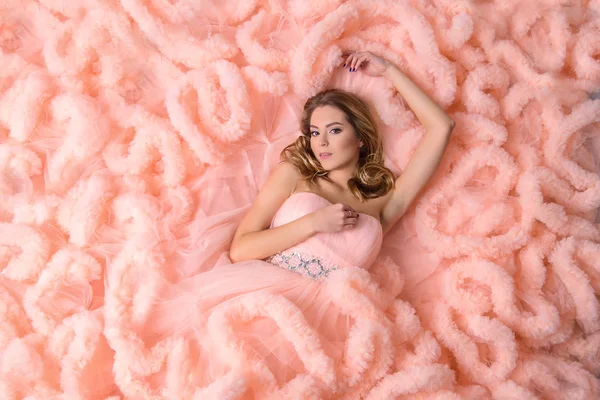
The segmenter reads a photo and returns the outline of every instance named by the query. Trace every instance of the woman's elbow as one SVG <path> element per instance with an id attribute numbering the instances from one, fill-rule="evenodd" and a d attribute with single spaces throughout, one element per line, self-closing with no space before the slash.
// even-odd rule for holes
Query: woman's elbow
<path id="1" fill-rule="evenodd" d="M 230 246 L 229 254 L 229 258 L 232 263 L 236 263 L 253 259 L 253 255 L 244 249 L 244 246 L 240 245 L 235 239 Z"/>
<path id="2" fill-rule="evenodd" d="M 235 244 L 235 241 L 231 246 L 229 252 L 229 258 L 233 264 L 241 261 L 243 261 L 243 256 L 241 253 L 239 246 Z"/>

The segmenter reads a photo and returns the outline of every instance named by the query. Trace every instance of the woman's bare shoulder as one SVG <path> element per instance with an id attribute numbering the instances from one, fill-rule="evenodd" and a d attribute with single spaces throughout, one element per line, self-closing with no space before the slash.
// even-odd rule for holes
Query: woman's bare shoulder
<path id="1" fill-rule="evenodd" d="M 282 174 L 286 174 L 289 177 L 294 177 L 301 178 L 301 174 L 300 171 L 289 161 L 285 160 L 280 162 L 279 163 L 275 168 L 274 170 L 281 171 Z"/>
<path id="2" fill-rule="evenodd" d="M 302 176 L 300 172 L 291 162 L 287 161 L 281 161 L 273 170 L 269 178 L 275 180 L 286 187 L 290 187 L 295 188 L 298 183 L 302 180 Z"/>
<path id="3" fill-rule="evenodd" d="M 263 189 L 280 191 L 283 190 L 286 194 L 291 195 L 294 191 L 297 185 L 302 179 L 302 175 L 294 165 L 288 161 L 283 161 L 274 167 Z"/>
<path id="4" fill-rule="evenodd" d="M 235 235 L 237 237 L 246 233 L 260 231 L 268 228 L 276 212 L 287 198 L 292 194 L 301 176 L 299 172 L 291 163 L 284 161 L 275 166 L 259 191 L 250 208 L 242 220 Z"/>

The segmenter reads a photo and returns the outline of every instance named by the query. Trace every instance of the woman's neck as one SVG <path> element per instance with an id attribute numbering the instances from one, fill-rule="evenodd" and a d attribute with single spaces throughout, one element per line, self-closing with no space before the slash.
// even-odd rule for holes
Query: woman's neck
<path id="1" fill-rule="evenodd" d="M 352 167 L 340 169 L 336 169 L 328 172 L 328 176 L 332 183 L 336 185 L 339 189 L 344 191 L 348 189 L 348 181 L 354 176 L 354 172 L 357 167 L 353 166 Z"/>

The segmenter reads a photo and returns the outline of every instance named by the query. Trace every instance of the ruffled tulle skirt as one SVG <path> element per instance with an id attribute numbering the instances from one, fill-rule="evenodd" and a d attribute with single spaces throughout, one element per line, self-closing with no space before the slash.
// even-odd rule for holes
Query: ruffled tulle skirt
<path id="1" fill-rule="evenodd" d="M 188 360 L 194 360 L 194 387 L 207 387 L 224 379 L 232 371 L 236 371 L 255 387 L 255 394 L 265 387 L 260 381 L 271 380 L 280 388 L 299 376 L 315 379 L 314 385 L 335 386 L 343 367 L 344 355 L 347 351 L 348 335 L 358 314 L 347 311 L 340 301 L 342 296 L 332 283 L 327 281 L 321 282 L 263 261 L 247 261 L 233 264 L 223 263 L 209 271 L 198 274 L 180 283 L 166 287 L 142 332 L 147 344 L 154 345 L 163 340 L 182 340 L 189 349 Z"/>

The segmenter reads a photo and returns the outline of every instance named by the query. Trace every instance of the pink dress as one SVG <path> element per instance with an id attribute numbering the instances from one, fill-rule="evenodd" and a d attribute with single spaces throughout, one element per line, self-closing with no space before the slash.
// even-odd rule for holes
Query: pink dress
<path id="1" fill-rule="evenodd" d="M 172 296 L 159 306 L 160 311 L 150 319 L 147 331 L 150 337 L 178 338 L 186 349 L 181 357 L 195 362 L 189 369 L 198 398 L 217 395 L 226 398 L 287 398 L 287 394 L 338 398 L 344 393 L 357 395 L 367 391 L 390 370 L 394 359 L 392 338 L 394 326 L 383 309 L 391 303 L 378 294 L 377 287 L 367 271 L 378 255 L 382 242 L 382 226 L 377 218 L 362 213 L 355 228 L 335 233 L 319 233 L 291 248 L 261 261 L 257 260 L 234 263 L 221 263 L 211 270 L 197 275 L 171 289 Z M 275 215 L 271 227 L 283 225 L 330 204 L 328 200 L 310 192 L 300 192 L 289 197 Z"/>

